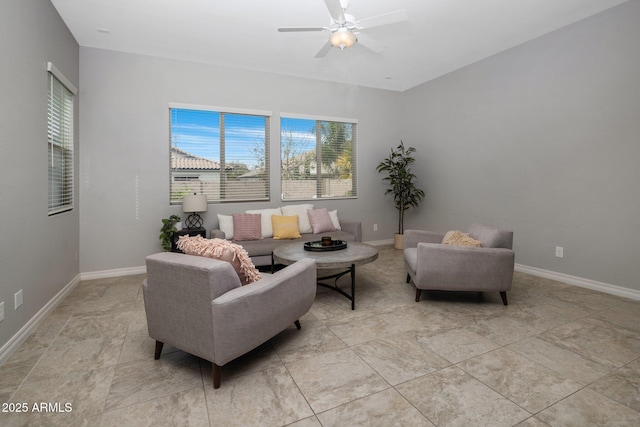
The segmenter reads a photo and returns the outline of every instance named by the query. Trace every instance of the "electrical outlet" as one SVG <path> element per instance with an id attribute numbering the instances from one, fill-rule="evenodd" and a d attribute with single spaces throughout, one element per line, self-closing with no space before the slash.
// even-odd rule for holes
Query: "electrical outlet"
<path id="1" fill-rule="evenodd" d="M 555 251 L 555 256 L 559 258 L 563 258 L 563 247 L 556 246 Z"/>
<path id="2" fill-rule="evenodd" d="M 17 310 L 23 303 L 23 293 L 21 288 L 19 291 L 14 294 L 14 301 L 15 309 Z"/>
<path id="3" fill-rule="evenodd" d="M 4 320 L 4 301 L 3 301 L 1 302 L 0 303 L 0 321 Z"/>
<path id="4" fill-rule="evenodd" d="M 378 231 L 378 224 L 373 224 L 373 231 L 376 232 Z"/>

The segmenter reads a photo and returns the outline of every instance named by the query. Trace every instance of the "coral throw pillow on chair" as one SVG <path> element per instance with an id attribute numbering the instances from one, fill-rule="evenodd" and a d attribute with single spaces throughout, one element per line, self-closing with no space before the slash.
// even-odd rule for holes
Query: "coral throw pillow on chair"
<path id="1" fill-rule="evenodd" d="M 216 259 L 230 263 L 238 275 L 242 285 L 253 283 L 263 277 L 254 265 L 245 249 L 241 246 L 233 243 L 225 239 L 206 239 L 201 236 L 180 236 L 176 246 L 186 254 L 202 256 Z"/>

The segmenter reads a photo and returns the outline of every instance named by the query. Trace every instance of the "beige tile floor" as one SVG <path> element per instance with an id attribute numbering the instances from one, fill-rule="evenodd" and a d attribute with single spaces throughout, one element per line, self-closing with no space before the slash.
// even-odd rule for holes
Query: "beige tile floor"
<path id="1" fill-rule="evenodd" d="M 384 246 L 377 262 L 358 268 L 356 310 L 351 312 L 348 300 L 321 287 L 312 310 L 301 319 L 302 331 L 292 326 L 263 346 L 222 368 L 222 388 L 213 390 L 210 363 L 167 346 L 159 362 L 153 359 L 154 342 L 147 335 L 141 288 L 142 275 L 82 282 L 0 369 L 0 401 L 28 404 L 29 412 L 21 414 L 0 412 L 0 425 L 5 426 L 272 426 L 578 426 L 640 426 L 640 303 L 516 272 L 508 307 L 503 306 L 498 295 L 431 293 L 415 304 L 413 286 L 406 284 L 401 252 Z M 71 412 L 33 413 L 33 403 L 69 403 Z"/>

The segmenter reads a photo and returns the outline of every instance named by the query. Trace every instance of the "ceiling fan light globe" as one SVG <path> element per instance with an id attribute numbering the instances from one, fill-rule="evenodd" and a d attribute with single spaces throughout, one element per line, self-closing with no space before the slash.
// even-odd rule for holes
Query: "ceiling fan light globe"
<path id="1" fill-rule="evenodd" d="M 337 47 L 342 50 L 350 47 L 354 45 L 357 39 L 355 34 L 343 26 L 336 31 L 331 34 L 330 38 L 330 42 L 333 47 Z"/>

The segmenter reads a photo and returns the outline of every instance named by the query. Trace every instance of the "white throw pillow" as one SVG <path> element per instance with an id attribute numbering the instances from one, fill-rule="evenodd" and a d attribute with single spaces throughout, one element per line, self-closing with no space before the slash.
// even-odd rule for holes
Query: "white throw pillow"
<path id="1" fill-rule="evenodd" d="M 301 204 L 299 205 L 287 205 L 282 207 L 281 209 L 284 216 L 289 216 L 298 215 L 299 227 L 300 233 L 313 233 L 313 232 L 308 216 L 307 209 L 313 209 L 314 204 Z"/>
<path id="2" fill-rule="evenodd" d="M 273 237 L 273 229 L 271 215 L 277 215 L 279 216 L 283 215 L 280 208 L 275 208 L 271 209 L 249 210 L 244 213 L 251 214 L 261 214 L 261 232 L 263 238 L 268 238 Z"/>
<path id="3" fill-rule="evenodd" d="M 225 238 L 231 240 L 234 236 L 233 219 L 232 215 L 227 215 L 217 214 L 219 222 L 219 229 L 225 233 Z"/>
<path id="4" fill-rule="evenodd" d="M 338 217 L 337 210 L 332 210 L 334 211 L 329 211 L 329 215 L 333 224 L 335 229 L 337 230 L 341 230 L 340 222 L 339 221 Z"/>

